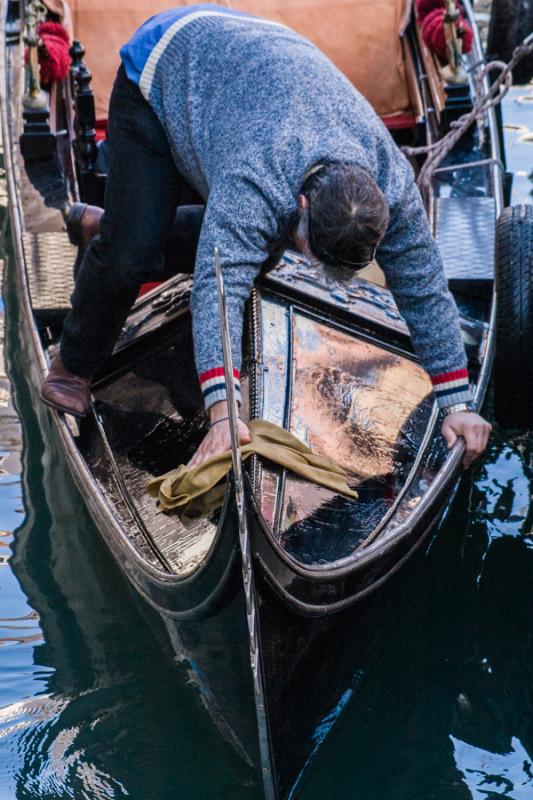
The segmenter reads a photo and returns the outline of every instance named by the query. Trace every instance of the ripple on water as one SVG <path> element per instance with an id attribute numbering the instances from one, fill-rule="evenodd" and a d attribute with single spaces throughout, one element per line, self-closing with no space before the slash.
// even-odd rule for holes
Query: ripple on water
<path id="1" fill-rule="evenodd" d="M 520 447 L 522 439 L 510 440 L 498 446 L 491 445 L 482 467 L 472 495 L 472 521 L 485 522 L 491 540 L 504 536 L 527 538 L 529 531 L 527 525 L 530 513 L 531 497 L 531 471 L 523 457 Z M 522 440 L 527 442 L 527 436 Z"/>
<path id="2" fill-rule="evenodd" d="M 483 800 L 501 798 L 516 800 L 530 800 L 533 795 L 533 777 L 531 756 L 516 737 L 512 737 L 507 746 L 507 752 L 492 753 L 451 737 L 453 743 L 455 761 L 462 774 L 465 783 L 471 793 L 473 800 Z"/>
<path id="3" fill-rule="evenodd" d="M 17 764 L 11 779 L 16 791 L 17 800 L 35 800 L 53 798 L 73 798 L 80 800 L 119 800 L 130 795 L 120 781 L 109 775 L 90 758 L 86 751 L 87 742 L 92 741 L 99 719 L 90 718 L 72 725 L 67 724 L 72 712 L 71 705 L 79 700 L 57 695 L 41 695 L 14 703 L 0 710 L 0 754 L 2 749 L 2 738 L 6 739 L 13 752 L 11 760 Z"/>

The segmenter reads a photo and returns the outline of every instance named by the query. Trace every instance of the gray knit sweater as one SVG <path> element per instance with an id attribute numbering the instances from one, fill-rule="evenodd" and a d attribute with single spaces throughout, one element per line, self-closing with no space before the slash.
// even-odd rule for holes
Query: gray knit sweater
<path id="1" fill-rule="evenodd" d="M 212 6 L 192 7 L 167 12 L 149 20 L 120 52 L 130 76 L 136 79 L 167 133 L 178 169 L 207 202 L 197 255 L 192 300 L 193 329 L 196 364 L 207 406 L 225 397 L 213 256 L 215 246 L 219 246 L 227 290 L 234 363 L 240 368 L 244 305 L 281 225 L 296 208 L 296 200 L 306 173 L 316 162 L 337 160 L 357 164 L 374 178 L 390 205 L 390 226 L 377 252 L 377 259 L 410 330 L 415 349 L 433 381 L 439 404 L 446 405 L 471 399 L 457 309 L 448 289 L 437 247 L 431 235 L 412 169 L 367 101 L 313 44 L 284 26 Z"/>

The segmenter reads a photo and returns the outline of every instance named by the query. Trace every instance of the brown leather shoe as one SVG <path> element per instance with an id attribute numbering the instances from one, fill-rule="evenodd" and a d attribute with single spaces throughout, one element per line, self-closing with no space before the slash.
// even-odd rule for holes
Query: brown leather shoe
<path id="1" fill-rule="evenodd" d="M 104 212 L 102 208 L 81 203 L 74 203 L 70 208 L 66 217 L 66 227 L 70 242 L 79 248 L 73 268 L 74 279 L 76 279 L 83 256 L 92 238 L 100 233 L 100 221 Z"/>
<path id="2" fill-rule="evenodd" d="M 91 401 L 90 386 L 91 379 L 77 376 L 67 371 L 62 362 L 61 356 L 57 355 L 52 361 L 48 375 L 42 383 L 40 394 L 41 398 L 45 404 L 59 411 L 71 414 L 78 417 L 83 417 L 88 413 Z"/>

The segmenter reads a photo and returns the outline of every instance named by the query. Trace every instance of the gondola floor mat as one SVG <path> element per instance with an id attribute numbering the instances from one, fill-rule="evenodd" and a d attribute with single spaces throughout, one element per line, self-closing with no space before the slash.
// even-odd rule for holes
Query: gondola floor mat
<path id="1" fill-rule="evenodd" d="M 24 233 L 23 238 L 23 246 L 31 298 L 33 308 L 35 312 L 54 311 L 68 311 L 70 307 L 70 299 L 74 286 L 72 268 L 76 255 L 76 249 L 69 241 L 65 232 L 46 232 L 44 233 Z"/>

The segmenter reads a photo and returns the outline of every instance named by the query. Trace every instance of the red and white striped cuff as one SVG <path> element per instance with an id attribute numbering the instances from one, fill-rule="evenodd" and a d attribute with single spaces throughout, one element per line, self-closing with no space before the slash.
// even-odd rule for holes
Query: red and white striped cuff
<path id="1" fill-rule="evenodd" d="M 466 369 L 462 369 L 430 376 L 439 407 L 441 408 L 460 403 L 473 401 L 473 398 L 469 383 L 468 373 Z"/>
<path id="2" fill-rule="evenodd" d="M 227 397 L 224 367 L 216 367 L 200 374 L 199 379 L 206 409 L 217 402 L 226 400 Z M 234 377 L 237 402 L 241 404 L 240 379 L 240 370 L 234 369 Z"/>

